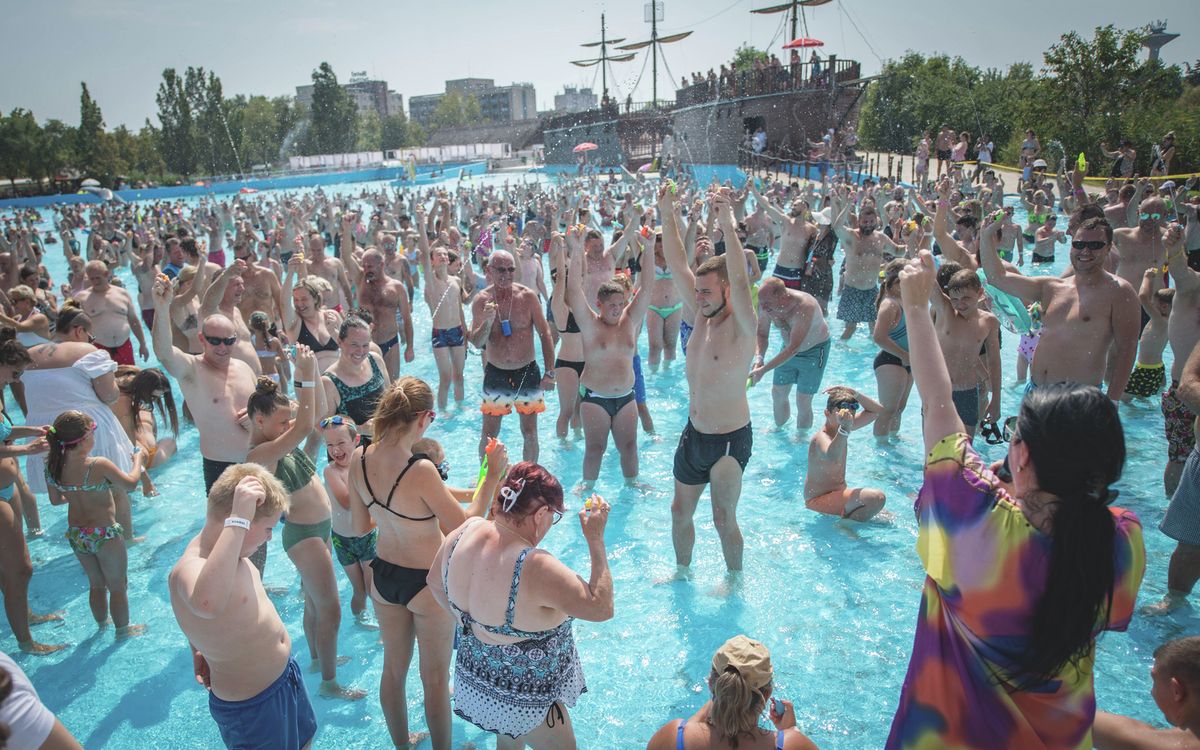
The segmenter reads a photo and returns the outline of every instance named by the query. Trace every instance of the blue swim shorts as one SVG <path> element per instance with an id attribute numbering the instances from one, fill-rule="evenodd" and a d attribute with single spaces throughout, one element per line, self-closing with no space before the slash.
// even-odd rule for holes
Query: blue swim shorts
<path id="1" fill-rule="evenodd" d="M 301 672 L 294 658 L 290 658 L 279 678 L 257 695 L 243 701 L 225 701 L 210 692 L 209 697 L 210 712 L 217 724 L 225 746 L 231 750 L 299 750 L 311 741 L 316 731 L 316 718 L 303 682 Z"/>

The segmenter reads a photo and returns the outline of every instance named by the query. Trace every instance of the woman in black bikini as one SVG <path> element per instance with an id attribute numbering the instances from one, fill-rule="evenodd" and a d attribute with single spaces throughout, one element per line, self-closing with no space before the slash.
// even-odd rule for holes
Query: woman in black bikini
<path id="1" fill-rule="evenodd" d="M 564 440 L 568 434 L 568 425 L 574 428 L 575 434 L 579 438 L 582 427 L 579 405 L 579 381 L 584 365 L 582 336 L 577 324 L 566 303 L 566 250 L 563 236 L 557 233 L 553 236 L 551 257 L 557 261 L 553 268 L 551 276 L 553 284 L 550 301 L 550 310 L 559 338 L 555 364 L 556 384 L 560 406 L 560 410 L 556 425 L 556 434 Z"/>
<path id="2" fill-rule="evenodd" d="M 318 372 L 323 372 L 334 364 L 338 357 L 338 346 L 334 335 L 343 320 L 337 312 L 324 308 L 319 287 L 306 275 L 303 258 L 295 254 L 288 262 L 282 290 L 284 331 L 291 342 L 308 346 L 317 357 Z"/>
<path id="3" fill-rule="evenodd" d="M 425 382 L 407 375 L 394 382 L 379 401 L 373 416 L 375 443 L 368 448 L 357 448 L 349 474 L 350 503 L 355 535 L 368 533 L 372 519 L 378 528 L 377 555 L 372 564 L 372 595 L 384 645 L 384 661 L 379 697 L 393 743 L 398 747 L 416 743 L 409 732 L 405 685 L 412 658 L 414 638 L 419 649 L 426 721 L 434 748 L 450 748 L 451 738 L 449 672 L 455 622 L 426 589 L 427 575 L 446 533 L 457 528 L 469 517 L 483 515 L 494 499 L 507 465 L 507 452 L 499 442 L 488 453 L 488 471 L 473 499 L 467 489 L 459 498 L 446 487 L 435 465 L 423 454 L 413 452 L 413 443 L 421 438 L 435 419 L 433 392 Z"/>
<path id="4" fill-rule="evenodd" d="M 338 333 L 339 359 L 321 377 L 328 405 L 324 417 L 340 414 L 351 417 L 357 425 L 363 447 L 371 444 L 371 420 L 379 400 L 387 387 L 386 366 L 381 355 L 371 352 L 371 331 L 369 323 L 352 312 L 342 324 Z"/>

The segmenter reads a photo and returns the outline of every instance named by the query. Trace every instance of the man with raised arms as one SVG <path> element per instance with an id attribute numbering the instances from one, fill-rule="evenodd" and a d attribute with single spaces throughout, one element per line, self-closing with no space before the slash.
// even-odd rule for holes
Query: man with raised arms
<path id="1" fill-rule="evenodd" d="M 325 240 L 317 231 L 309 231 L 307 238 L 307 273 L 325 279 L 331 286 L 335 293 L 327 306 L 340 313 L 347 313 L 352 295 L 350 282 L 345 265 L 342 259 L 327 256 Z M 341 233 L 343 258 L 347 240 L 353 242 L 358 216 L 356 212 L 344 214 Z"/>
<path id="2" fill-rule="evenodd" d="M 283 485 L 263 467 L 251 463 L 231 466 L 209 491 L 205 524 L 169 575 L 169 591 L 174 614 L 191 647 L 197 681 L 209 690 L 209 708 L 227 748 L 269 747 L 284 750 L 299 750 L 310 746 L 317 724 L 298 665 L 292 657 L 289 633 L 265 591 L 258 571 L 244 560 L 271 538 L 272 530 L 289 503 Z"/>
<path id="3" fill-rule="evenodd" d="M 220 314 L 232 323 L 237 338 L 231 350 L 233 356 L 247 364 L 256 376 L 261 374 L 261 364 L 252 341 L 249 328 L 239 306 L 245 293 L 246 285 L 242 275 L 246 268 L 245 261 L 237 260 L 220 271 L 206 290 L 200 306 L 200 319 L 203 320 L 212 315 Z"/>
<path id="4" fill-rule="evenodd" d="M 478 293 L 471 305 L 472 321 L 468 337 L 471 343 L 482 350 L 486 346 L 481 406 L 483 417 L 479 453 L 482 458 L 488 439 L 498 435 L 503 416 L 517 409 L 523 440 L 523 460 L 537 461 L 539 449 L 536 415 L 545 410 L 542 392 L 554 386 L 554 348 L 548 324 L 536 294 L 528 288 L 513 282 L 516 266 L 511 253 L 496 249 L 489 257 L 487 269 L 491 284 Z M 534 333 L 540 340 L 546 372 L 543 376 L 535 361 Z"/>
<path id="5" fill-rule="evenodd" d="M 981 261 L 990 284 L 1029 303 L 1039 302 L 1042 309 L 1043 330 L 1031 367 L 1031 388 L 1057 382 L 1071 381 L 1099 386 L 1103 383 L 1108 352 L 1113 347 L 1113 374 L 1106 394 L 1115 401 L 1121 398 L 1131 372 L 1136 352 L 1140 307 L 1135 290 L 1126 281 L 1105 271 L 1104 265 L 1111 247 L 1113 230 L 1103 218 L 1092 218 L 1082 222 L 1074 233 L 1070 254 L 1073 275 L 1066 277 L 1049 276 L 1029 277 L 1007 269 L 996 251 L 994 238 L 998 224 L 991 221 L 981 234 Z"/>
<path id="6" fill-rule="evenodd" d="M 353 255 L 353 242 L 348 233 L 348 229 L 343 227 L 343 258 L 349 263 L 357 284 L 359 305 L 373 316 L 372 340 L 380 347 L 391 380 L 400 376 L 400 355 L 396 347 L 401 343 L 405 344 L 404 361 L 411 363 L 415 357 L 410 299 L 403 283 L 389 276 L 385 271 L 383 254 L 374 247 L 369 248 L 362 254 L 360 271 Z"/>
<path id="7" fill-rule="evenodd" d="M 256 375 L 246 363 L 231 355 L 238 336 L 232 321 L 222 314 L 211 315 L 203 320 L 198 333 L 201 354 L 189 354 L 173 345 L 170 320 L 167 312 L 175 292 L 174 284 L 159 278 L 154 287 L 155 319 L 151 335 L 155 356 L 178 382 L 186 402 L 190 405 L 199 435 L 206 491 L 210 489 L 225 468 L 245 460 L 249 449 L 249 421 L 245 416 L 245 406 L 255 390 Z"/>
<path id="8" fill-rule="evenodd" d="M 757 350 L 750 376 L 752 384 L 756 384 L 768 372 L 773 371 L 772 399 L 776 426 L 782 427 L 790 417 L 789 399 L 792 387 L 796 386 L 797 429 L 805 429 L 813 426 L 812 397 L 819 391 L 830 350 L 829 330 L 818 301 L 807 293 L 785 287 L 786 282 L 777 277 L 770 277 L 760 286 L 758 298 L 760 312 L 757 324 Z M 780 351 L 769 360 L 765 359 L 772 325 L 779 328 L 784 344 Z"/>
<path id="9" fill-rule="evenodd" d="M 110 269 L 103 261 L 93 260 L 86 264 L 84 271 L 88 288 L 78 293 L 76 297 L 84 311 L 93 322 L 93 333 L 96 347 L 106 350 L 118 365 L 135 365 L 131 340 L 131 333 L 139 341 L 139 355 L 145 361 L 149 354 L 139 313 L 139 309 L 126 289 L 112 285 Z"/>
<path id="10" fill-rule="evenodd" d="M 787 215 L 771 204 L 769 200 L 760 194 L 751 181 L 749 185 L 757 205 L 776 222 L 781 225 L 782 233 L 780 248 L 773 273 L 774 277 L 781 279 L 788 289 L 800 290 L 803 283 L 808 249 L 818 230 L 816 225 L 807 220 L 804 201 L 798 198 L 792 201 L 790 211 Z"/>
<path id="11" fill-rule="evenodd" d="M 743 539 L 735 516 L 741 491 L 742 476 L 751 454 L 753 439 L 745 382 L 756 347 L 757 320 L 751 299 L 747 262 L 737 234 L 732 205 L 732 191 L 724 187 L 712 196 L 712 207 L 726 240 L 727 253 L 705 261 L 693 272 L 688 262 L 679 226 L 679 210 L 669 186 L 664 185 L 658 196 L 664 239 L 664 254 L 684 306 L 684 318 L 696 320 L 686 356 L 686 370 L 689 389 L 689 418 L 674 456 L 675 491 L 672 506 L 672 535 L 679 575 L 688 578 L 695 538 L 694 513 L 705 486 L 711 484 L 713 520 L 719 535 L 727 567 L 731 571 L 742 570 Z"/>
<path id="12" fill-rule="evenodd" d="M 851 204 L 846 187 L 831 192 L 832 228 L 845 250 L 845 265 L 844 284 L 839 301 L 837 318 L 847 323 L 841 339 L 846 341 L 853 335 L 859 323 L 873 324 L 876 316 L 877 283 L 885 252 L 898 257 L 904 255 L 904 250 L 879 230 L 879 218 L 872 204 L 864 203 L 859 208 L 857 216 L 857 228 L 852 229 L 844 223 Z"/>
<path id="13" fill-rule="evenodd" d="M 566 276 L 567 302 L 581 332 L 584 350 L 587 354 L 580 380 L 580 413 L 583 421 L 586 443 L 582 476 L 584 492 L 588 492 L 597 480 L 610 432 L 618 449 L 623 476 L 627 485 L 634 484 L 638 475 L 637 428 L 638 410 L 635 402 L 633 358 L 637 350 L 637 339 L 649 307 L 654 276 L 646 271 L 640 275 L 639 286 L 631 302 L 627 299 L 625 286 L 612 280 L 599 283 L 595 299 L 596 311 L 583 296 L 584 238 L 578 227 L 570 227 L 567 232 L 568 269 Z"/>
<path id="14" fill-rule="evenodd" d="M 245 287 L 242 297 L 237 306 L 246 320 L 256 311 L 265 312 L 272 323 L 280 323 L 282 316 L 282 286 L 279 278 L 269 266 L 259 264 L 252 244 L 246 240 L 239 240 L 234 243 L 232 248 L 235 260 L 241 260 L 245 265 L 242 277 Z"/>
<path id="15" fill-rule="evenodd" d="M 438 408 L 444 410 L 447 404 L 448 393 L 452 385 L 456 402 L 464 399 L 463 374 L 466 350 L 464 328 L 462 279 L 449 273 L 449 251 L 442 245 L 432 248 L 425 233 L 421 231 L 417 234 L 420 260 L 425 277 L 424 296 L 431 313 L 431 342 L 439 377 L 437 396 Z M 417 222 L 423 226 L 425 222 L 425 211 L 419 204 L 416 209 Z"/>

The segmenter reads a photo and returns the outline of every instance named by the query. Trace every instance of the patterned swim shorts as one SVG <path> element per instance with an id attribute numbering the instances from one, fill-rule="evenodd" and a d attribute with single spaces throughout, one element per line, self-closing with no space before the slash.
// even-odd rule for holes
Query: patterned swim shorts
<path id="1" fill-rule="evenodd" d="M 1161 405 L 1165 423 L 1165 431 L 1168 444 L 1168 460 L 1173 463 L 1184 463 L 1195 446 L 1194 420 L 1196 415 L 1177 396 L 1178 383 L 1173 381 L 1170 388 L 1162 394 Z"/>

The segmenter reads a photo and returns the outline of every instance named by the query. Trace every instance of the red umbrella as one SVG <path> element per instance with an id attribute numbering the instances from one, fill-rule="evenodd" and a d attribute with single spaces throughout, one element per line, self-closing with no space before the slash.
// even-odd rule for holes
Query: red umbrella
<path id="1" fill-rule="evenodd" d="M 598 149 L 598 145 L 594 143 L 588 142 L 583 142 L 574 147 L 573 152 L 577 153 L 589 151 Z"/>
<path id="2" fill-rule="evenodd" d="M 819 47 L 823 46 L 824 42 L 815 38 L 801 37 L 792 40 L 783 45 L 784 50 L 785 49 Z"/>

